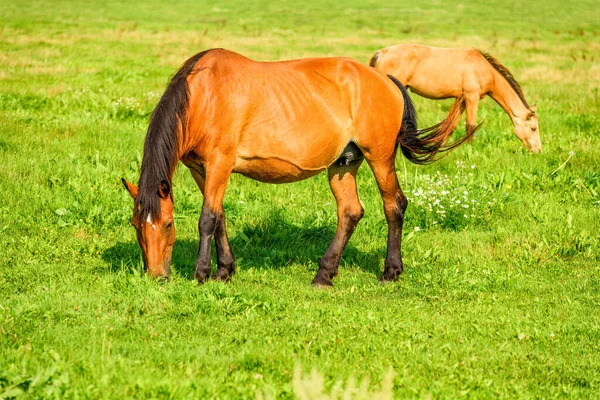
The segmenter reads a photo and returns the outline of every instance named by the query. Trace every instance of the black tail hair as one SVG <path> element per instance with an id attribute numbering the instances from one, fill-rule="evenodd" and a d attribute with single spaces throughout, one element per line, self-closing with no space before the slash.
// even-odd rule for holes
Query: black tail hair
<path id="1" fill-rule="evenodd" d="M 186 61 L 183 65 L 171 79 L 163 95 L 152 113 L 144 144 L 144 151 L 139 182 L 139 190 L 136 200 L 136 210 L 141 221 L 145 221 L 148 216 L 160 216 L 159 186 L 165 181 L 168 185 L 168 192 L 173 193 L 170 189 L 173 174 L 178 161 L 177 156 L 180 137 L 185 137 L 187 111 L 189 100 L 189 90 L 187 78 L 200 58 L 204 56 L 209 50 L 197 54 Z"/>
<path id="2" fill-rule="evenodd" d="M 440 153 L 445 153 L 459 146 L 472 137 L 475 131 L 467 132 L 466 136 L 448 145 L 445 143 L 460 121 L 460 118 L 465 108 L 465 103 L 463 98 L 458 98 L 452 107 L 446 119 L 431 127 L 419 130 L 417 127 L 417 115 L 412 101 L 405 87 L 396 79 L 392 76 L 388 75 L 402 93 L 404 101 L 404 110 L 402 126 L 398 135 L 397 140 L 401 148 L 403 155 L 410 161 L 416 164 L 428 164 L 438 160 L 445 155 Z"/>
<path id="3" fill-rule="evenodd" d="M 418 131 L 417 117 L 417 113 L 413 103 L 405 87 L 396 78 L 391 75 L 388 75 L 388 78 L 392 80 L 400 90 L 403 96 L 404 104 L 403 118 L 402 122 L 402 126 L 401 130 L 404 132 L 409 131 Z"/>

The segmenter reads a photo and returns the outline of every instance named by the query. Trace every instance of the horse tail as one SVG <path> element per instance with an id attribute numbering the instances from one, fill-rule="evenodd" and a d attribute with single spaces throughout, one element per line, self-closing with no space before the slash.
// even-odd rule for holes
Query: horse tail
<path id="1" fill-rule="evenodd" d="M 417 164 L 428 164 L 438 160 L 448 152 L 459 146 L 471 138 L 475 131 L 467 132 L 466 136 L 450 144 L 445 144 L 449 137 L 459 124 L 461 116 L 465 109 L 465 102 L 463 97 L 457 98 L 445 120 L 429 128 L 417 129 L 417 115 L 412 101 L 405 87 L 396 79 L 388 75 L 400 90 L 403 96 L 404 102 L 404 111 L 402 125 L 397 140 L 401 148 L 403 155 L 410 161 Z"/>
<path id="2" fill-rule="evenodd" d="M 380 52 L 378 51 L 376 51 L 370 60 L 369 65 L 372 67 L 376 68 L 378 62 L 380 57 Z"/>
<path id="3" fill-rule="evenodd" d="M 403 115 L 402 124 L 400 132 L 416 131 L 418 130 L 417 119 L 417 115 L 416 110 L 412 101 L 405 87 L 396 78 L 391 75 L 388 75 L 388 78 L 392 80 L 400 90 L 403 96 L 404 104 L 404 108 Z"/>

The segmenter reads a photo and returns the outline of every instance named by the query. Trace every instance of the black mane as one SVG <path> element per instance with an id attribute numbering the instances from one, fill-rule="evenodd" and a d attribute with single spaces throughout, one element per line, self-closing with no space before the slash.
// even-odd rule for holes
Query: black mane
<path id="1" fill-rule="evenodd" d="M 159 183 L 166 181 L 171 187 L 173 174 L 178 160 L 177 156 L 180 137 L 185 137 L 186 117 L 189 99 L 189 90 L 187 78 L 200 58 L 201 58 L 210 50 L 206 50 L 188 59 L 172 78 L 156 107 L 152 113 L 144 144 L 144 151 L 139 182 L 139 190 L 136 200 L 135 208 L 141 221 L 145 221 L 149 215 L 154 218 L 160 216 L 160 204 L 158 192 Z"/>
<path id="2" fill-rule="evenodd" d="M 527 102 L 524 95 L 522 90 L 519 84 L 515 79 L 509 69 L 502 64 L 494 57 L 487 53 L 480 50 L 476 50 L 492 65 L 492 67 L 502 75 L 510 85 L 524 104 L 526 108 L 530 110 L 530 107 Z"/>

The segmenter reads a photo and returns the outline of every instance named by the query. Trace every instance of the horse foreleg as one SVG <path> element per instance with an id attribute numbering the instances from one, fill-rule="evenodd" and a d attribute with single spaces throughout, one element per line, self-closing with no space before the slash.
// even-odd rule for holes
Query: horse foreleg
<path id="1" fill-rule="evenodd" d="M 319 262 L 319 269 L 312 283 L 317 286 L 332 286 L 331 279 L 337 275 L 339 264 L 343 251 L 349 240 L 356 226 L 363 215 L 364 211 L 359 201 L 356 184 L 356 174 L 362 160 L 352 161 L 349 165 L 332 165 L 328 170 L 328 176 L 330 187 L 337 203 L 338 226 L 336 232 L 332 241 L 324 255 Z"/>
<path id="2" fill-rule="evenodd" d="M 214 236 L 218 236 L 217 241 L 221 247 L 226 241 L 229 252 L 231 253 L 225 231 L 225 217 L 222 202 L 231 172 L 231 164 L 222 159 L 221 162 L 216 162 L 206 167 L 206 175 L 204 181 L 204 200 L 201 214 L 198 226 L 200 237 L 200 241 L 197 259 L 195 265 L 195 276 L 199 283 L 203 283 L 210 277 L 211 271 L 211 243 Z M 231 254 L 230 257 L 226 257 L 225 264 L 233 265 L 233 258 Z M 224 236 L 224 240 L 219 240 L 219 236 Z M 217 275 L 217 278 L 222 277 L 222 272 Z"/>
<path id="3" fill-rule="evenodd" d="M 477 116 L 478 105 L 480 98 L 479 93 L 469 93 L 464 96 L 465 100 L 466 114 L 466 134 L 469 138 L 467 139 L 469 143 L 472 140 L 474 132 L 478 127 L 476 120 Z"/>
<path id="4" fill-rule="evenodd" d="M 214 279 L 224 281 L 228 281 L 235 272 L 236 268 L 235 259 L 229 241 L 226 230 L 226 219 L 224 213 L 221 219 L 219 219 L 216 230 L 215 242 L 217 251 L 217 263 L 218 267 Z"/>
<path id="5" fill-rule="evenodd" d="M 394 281 L 403 271 L 403 264 L 401 254 L 401 243 L 404 215 L 408 202 L 400 188 L 394 166 L 394 158 L 390 160 L 374 161 L 369 163 L 372 169 L 383 201 L 384 212 L 388 226 L 388 230 L 387 253 L 384 266 L 384 271 L 380 278 L 381 281 Z"/>
<path id="6" fill-rule="evenodd" d="M 218 280 L 228 281 L 235 272 L 236 267 L 235 260 L 229 241 L 226 230 L 226 219 L 223 214 L 223 218 L 218 219 L 215 231 L 215 242 L 217 254 L 217 260 L 218 268 L 214 278 Z M 189 169 L 195 181 L 204 196 L 205 191 L 205 179 L 203 175 L 194 169 Z"/>

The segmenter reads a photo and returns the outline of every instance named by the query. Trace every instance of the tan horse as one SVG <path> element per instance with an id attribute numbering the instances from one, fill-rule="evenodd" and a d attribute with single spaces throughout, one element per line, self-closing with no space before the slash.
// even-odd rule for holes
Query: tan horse
<path id="1" fill-rule="evenodd" d="M 466 129 L 470 136 L 477 128 L 476 119 L 479 100 L 488 95 L 494 99 L 510 117 L 514 125 L 514 132 L 526 148 L 536 153 L 540 152 L 542 148 L 540 137 L 536 107 L 528 105 L 520 86 L 507 68 L 491 55 L 472 48 L 440 48 L 408 44 L 401 44 L 382 49 L 376 52 L 370 61 L 370 65 L 396 78 L 413 92 L 430 99 L 457 98 L 453 110 L 466 110 Z"/>
<path id="2" fill-rule="evenodd" d="M 329 285 L 337 272 L 342 252 L 363 213 L 355 181 L 357 170 L 365 158 L 373 172 L 382 197 L 388 228 L 388 244 L 382 280 L 395 280 L 403 269 L 400 248 L 403 222 L 407 201 L 399 186 L 395 170 L 395 157 L 398 144 L 408 159 L 419 164 L 433 161 L 438 153 L 456 147 L 461 141 L 445 146 L 444 142 L 451 132 L 450 128 L 461 114 L 451 115 L 442 123 L 425 130 L 417 130 L 414 108 L 406 91 L 397 81 L 369 67 L 347 58 L 310 59 L 268 63 L 256 62 L 230 51 L 215 49 L 200 53 L 188 60 L 172 79 L 152 115 L 145 141 L 139 187 L 122 180 L 134 199 L 133 222 L 148 274 L 157 277 L 168 277 L 175 234 L 171 185 L 174 170 L 179 160 L 188 167 L 204 197 L 199 224 L 200 242 L 194 277 L 201 283 L 210 277 L 211 240 L 215 237 L 218 267 L 215 278 L 227 281 L 235 270 L 235 260 L 228 240 L 222 202 L 231 173 L 238 173 L 263 182 L 278 183 L 300 181 L 327 170 L 330 187 L 337 202 L 338 226 L 332 242 L 321 260 L 313 285 Z"/>

